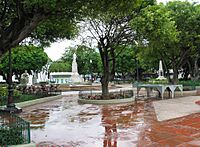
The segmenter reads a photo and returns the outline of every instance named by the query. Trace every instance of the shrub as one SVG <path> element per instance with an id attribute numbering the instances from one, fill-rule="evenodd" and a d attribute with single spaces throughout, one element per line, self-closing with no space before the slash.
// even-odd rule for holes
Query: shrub
<path id="1" fill-rule="evenodd" d="M 9 145 L 13 145 L 22 144 L 23 142 L 23 138 L 22 136 L 19 128 L 14 128 L 10 127 L 12 128 L 0 128 L 0 145 L 6 145 L 4 146 Z"/>
<path id="2" fill-rule="evenodd" d="M 4 97 L 8 95 L 7 94 L 8 92 L 6 87 L 0 87 L 0 97 Z"/>
<path id="3" fill-rule="evenodd" d="M 7 87 L 0 87 L 0 97 L 5 97 L 9 94 L 8 93 Z M 13 95 L 15 98 L 19 98 L 22 94 L 21 92 L 15 89 L 14 88 Z"/>

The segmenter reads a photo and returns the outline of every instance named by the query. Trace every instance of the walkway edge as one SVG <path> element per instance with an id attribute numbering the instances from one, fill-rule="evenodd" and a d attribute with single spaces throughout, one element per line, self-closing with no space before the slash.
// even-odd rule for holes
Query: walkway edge
<path id="1" fill-rule="evenodd" d="M 24 144 L 18 145 L 12 145 L 8 147 L 36 147 L 36 144 L 32 143 L 28 144 Z"/>
<path id="2" fill-rule="evenodd" d="M 79 98 L 78 101 L 79 103 L 86 104 L 95 104 L 99 105 L 110 104 L 116 104 L 129 103 L 135 101 L 135 97 L 131 97 L 133 98 L 118 99 L 106 100 L 90 100 Z"/>
<path id="3" fill-rule="evenodd" d="M 16 106 L 21 108 L 26 107 L 33 105 L 34 105 L 47 102 L 55 100 L 62 98 L 62 95 L 56 95 L 58 96 L 53 96 L 42 98 L 29 101 L 19 102 L 21 103 L 16 103 Z"/>

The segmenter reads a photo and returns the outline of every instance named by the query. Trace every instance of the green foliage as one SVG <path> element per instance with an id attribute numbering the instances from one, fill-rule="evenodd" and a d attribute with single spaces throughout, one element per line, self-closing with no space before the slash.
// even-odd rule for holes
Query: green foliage
<path id="1" fill-rule="evenodd" d="M 101 62 L 100 58 L 99 53 L 95 51 L 96 50 L 89 47 L 83 45 L 79 45 L 76 49 L 74 48 L 69 48 L 63 55 L 61 59 L 64 62 L 66 62 L 70 64 L 71 66 L 73 58 L 73 54 L 75 51 L 77 56 L 78 72 L 81 74 L 90 74 L 91 72 L 96 73 L 100 73 L 101 71 Z M 91 62 L 93 63 L 90 63 Z"/>
<path id="2" fill-rule="evenodd" d="M 8 89 L 5 87 L 0 87 L 0 97 L 6 97 L 8 94 Z"/>
<path id="3" fill-rule="evenodd" d="M 56 61 L 58 62 L 54 62 L 50 65 L 49 70 L 51 72 L 70 72 L 71 70 L 71 66 L 70 62 L 66 62 Z"/>
<path id="4" fill-rule="evenodd" d="M 186 80 L 188 81 L 181 80 L 177 83 L 180 84 L 182 84 L 184 86 L 200 86 L 200 81 L 198 80 L 199 81 Z"/>
<path id="5" fill-rule="evenodd" d="M 18 44 L 26 38 L 30 41 L 34 41 L 34 43 L 38 43 L 44 46 L 48 45 L 52 42 L 57 40 L 58 38 L 60 39 L 71 38 L 77 33 L 77 29 L 76 25 L 78 20 L 82 19 L 84 10 L 87 10 L 87 5 L 90 5 L 90 1 L 86 0 L 79 1 L 69 0 L 23 0 L 17 1 L 9 0 L 11 1 L 4 0 L 0 2 L 1 31 L 0 32 L 0 55 L 4 54 L 10 48 L 16 47 Z"/>
<path id="6" fill-rule="evenodd" d="M 124 49 L 123 50 L 119 55 L 119 56 L 116 57 L 116 72 L 118 73 L 122 73 L 125 77 L 126 75 L 131 73 L 131 74 L 135 72 L 136 66 L 136 48 L 133 46 L 129 46 Z M 119 47 L 119 51 L 120 53 L 120 49 Z"/>
<path id="7" fill-rule="evenodd" d="M 24 139 L 21 134 L 20 128 L 14 128 L 10 127 L 12 128 L 7 127 L 9 128 L 1 127 L 0 125 L 0 145 L 4 146 L 9 145 L 15 145 L 22 144 L 24 143 Z"/>
<path id="8" fill-rule="evenodd" d="M 21 144 L 25 144 L 30 143 L 30 124 L 21 118 L 14 114 L 7 113 L 1 112 L 0 115 L 1 119 L 0 132 L 0 146 L 8 146 L 12 145 L 12 146 Z"/>
<path id="9" fill-rule="evenodd" d="M 198 25 L 200 22 L 200 15 L 199 17 L 200 9 L 200 5 L 198 4 L 194 4 L 187 2 L 173 1 L 175 2 L 171 2 L 167 3 L 166 7 L 171 11 L 171 16 L 172 18 L 175 22 L 177 26 L 177 30 L 179 31 L 179 39 L 180 41 L 174 46 L 176 46 L 176 50 L 180 50 L 179 54 L 176 58 L 180 60 L 180 62 L 179 66 L 188 66 L 189 68 L 185 70 L 189 70 L 189 72 L 192 78 L 197 79 L 199 75 L 198 68 L 200 64 L 198 61 L 200 58 L 199 54 L 200 38 L 199 33 L 200 35 L 200 26 Z"/>
<path id="10" fill-rule="evenodd" d="M 35 71 L 39 71 L 41 70 L 43 66 L 47 64 L 48 58 L 47 54 L 45 53 L 43 48 L 41 48 L 31 45 L 27 46 L 19 46 L 13 49 L 12 52 L 12 67 L 13 73 L 17 76 L 15 77 L 20 77 L 22 73 L 24 73 L 26 69 L 29 72 L 27 73 L 31 73 L 31 70 Z M 1 70 L 5 76 L 9 71 L 8 64 L 8 53 L 7 53 L 1 58 L 0 63 Z"/>
<path id="11" fill-rule="evenodd" d="M 139 34 L 138 38 L 140 42 L 145 40 L 145 42 L 141 48 L 139 55 L 139 60 L 143 67 L 151 69 L 158 67 L 156 64 L 161 58 L 163 62 L 165 70 L 169 69 L 173 69 L 174 73 L 173 81 L 176 81 L 178 69 L 182 68 L 184 64 L 189 64 L 190 70 L 191 71 L 195 69 L 190 67 L 195 67 L 194 63 L 200 59 L 199 53 L 200 37 L 199 39 L 200 28 L 198 24 L 200 19 L 199 18 L 200 6 L 188 2 L 175 1 L 167 3 L 166 5 L 161 4 L 147 7 L 141 10 L 138 16 L 131 23 L 133 28 L 136 28 L 137 34 Z M 190 73 L 192 76 L 194 75 Z"/>
<path id="12" fill-rule="evenodd" d="M 7 97 L 8 95 L 8 91 L 7 87 L 0 87 L 0 97 Z M 22 94 L 21 92 L 15 89 L 14 88 L 13 95 L 15 98 L 19 98 Z"/>
<path id="13" fill-rule="evenodd" d="M 60 19 L 52 18 L 48 20 L 41 23 L 35 30 L 32 34 L 31 36 L 34 41 L 38 40 L 37 41 L 43 46 L 49 46 L 50 44 L 51 43 L 56 41 L 61 38 L 66 39 L 70 39 L 74 37 L 75 37 L 78 32 L 78 28 L 75 23 L 76 22 L 72 22 L 69 18 L 62 18 Z"/>
<path id="14" fill-rule="evenodd" d="M 162 48 L 162 50 L 166 49 L 166 46 L 169 45 L 173 44 L 177 41 L 177 37 L 179 33 L 177 32 L 175 23 L 172 19 L 170 15 L 170 11 L 167 10 L 164 5 L 160 4 L 162 5 L 157 5 L 148 7 L 143 9 L 138 17 L 132 21 L 132 26 L 136 29 L 139 34 L 141 34 L 142 39 L 147 39 L 148 43 L 148 46 L 150 46 L 154 53 L 159 52 Z"/>

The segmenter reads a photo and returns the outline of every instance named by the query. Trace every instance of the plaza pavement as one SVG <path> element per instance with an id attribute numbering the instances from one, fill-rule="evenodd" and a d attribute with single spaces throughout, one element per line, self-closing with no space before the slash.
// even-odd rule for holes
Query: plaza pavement
<path id="1" fill-rule="evenodd" d="M 130 103 L 126 105 L 115 105 L 105 106 L 108 111 L 104 114 L 103 106 L 89 105 L 78 105 L 76 101 L 77 95 L 75 96 L 65 96 L 61 99 L 58 99 L 54 101 L 36 105 L 34 106 L 26 107 L 21 115 L 25 119 L 30 121 L 32 125 L 32 139 L 37 145 L 37 147 L 58 146 L 71 146 L 75 144 L 84 147 L 91 147 L 95 146 L 99 147 L 103 147 L 104 143 L 108 142 L 113 140 L 113 136 L 117 136 L 115 141 L 117 145 L 116 147 L 186 147 L 200 147 L 200 105 L 195 104 L 195 102 L 200 100 L 200 96 L 190 96 L 164 100 L 148 99 L 135 101 L 134 103 Z M 105 132 L 106 138 L 102 137 L 104 133 L 103 130 L 104 125 L 106 130 L 106 126 L 113 126 L 115 124 L 118 131 L 113 133 L 111 132 Z M 66 134 L 59 137 L 56 135 L 51 135 L 52 131 L 48 131 L 53 128 L 55 128 L 54 133 L 58 132 L 61 134 Z M 91 138 L 91 132 L 87 131 L 80 133 L 80 129 L 91 130 L 95 130 Z M 71 135 L 66 135 L 75 133 L 78 140 Z M 102 116 L 106 116 L 106 121 L 102 121 Z M 72 117 L 79 121 L 69 121 Z M 40 129 L 37 125 L 46 126 Z M 68 128 L 66 130 L 59 127 L 64 127 Z M 61 118 L 57 121 L 58 115 Z M 84 120 L 84 124 L 80 120 Z"/>
<path id="2" fill-rule="evenodd" d="M 181 117 L 200 112 L 200 106 L 195 103 L 195 102 L 200 100 L 200 96 L 186 96 L 188 97 L 183 97 L 171 99 L 156 101 L 153 102 L 153 104 L 157 118 L 158 121 L 163 121 L 167 120 Z"/>

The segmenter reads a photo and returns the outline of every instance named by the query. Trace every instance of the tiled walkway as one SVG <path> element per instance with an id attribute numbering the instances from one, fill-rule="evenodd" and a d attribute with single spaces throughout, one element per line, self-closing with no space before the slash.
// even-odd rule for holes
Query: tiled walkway
<path id="1" fill-rule="evenodd" d="M 196 114 L 194 114 L 184 117 L 171 120 L 162 122 L 157 122 L 156 120 L 152 120 L 150 117 L 155 118 L 155 116 L 153 108 L 151 108 L 150 111 L 146 111 L 146 115 L 149 116 L 144 118 L 146 119 L 144 120 L 148 121 L 147 125 L 144 130 L 140 135 L 140 138 L 138 142 L 138 146 L 154 146 L 158 147 L 163 146 L 163 147 L 168 146 L 173 147 L 177 146 L 178 147 L 199 147 L 200 145 L 200 113 Z M 146 105 L 151 105 L 151 103 L 146 103 Z"/>
<path id="2" fill-rule="evenodd" d="M 156 119 L 155 112 L 153 107 L 152 100 L 140 101 L 131 104 L 121 105 L 100 106 L 94 105 L 81 105 L 77 104 L 75 96 L 67 96 L 60 100 L 25 108 L 21 116 L 30 121 L 32 125 L 31 133 L 32 141 L 36 143 L 38 147 L 58 147 L 56 146 L 68 147 L 143 147 L 150 146 L 155 147 L 195 147 L 200 147 L 200 114 L 195 114 L 185 117 L 162 122 L 158 122 Z"/>

